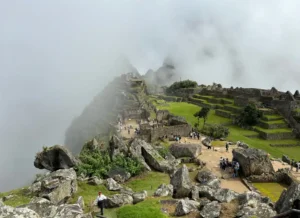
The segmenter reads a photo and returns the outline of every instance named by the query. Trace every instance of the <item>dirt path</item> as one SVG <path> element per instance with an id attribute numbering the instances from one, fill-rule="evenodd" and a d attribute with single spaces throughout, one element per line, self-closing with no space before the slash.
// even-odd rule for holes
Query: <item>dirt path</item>
<path id="1" fill-rule="evenodd" d="M 290 165 L 277 161 L 272 161 L 272 165 L 273 165 L 275 171 L 277 171 L 279 169 L 286 168 L 290 168 Z M 294 166 L 292 173 L 292 175 L 300 181 L 300 171 L 298 172 L 297 173 L 295 168 Z"/>
<path id="2" fill-rule="evenodd" d="M 123 123 L 121 133 L 122 137 L 129 138 L 134 138 L 135 136 L 135 132 L 134 134 L 135 128 L 139 128 L 139 124 L 135 120 L 131 119 L 133 120 L 128 120 Z M 130 132 L 128 135 L 128 127 L 129 127 L 132 126 L 132 128 L 130 128 Z M 125 127 L 126 125 L 126 129 L 125 131 Z"/>

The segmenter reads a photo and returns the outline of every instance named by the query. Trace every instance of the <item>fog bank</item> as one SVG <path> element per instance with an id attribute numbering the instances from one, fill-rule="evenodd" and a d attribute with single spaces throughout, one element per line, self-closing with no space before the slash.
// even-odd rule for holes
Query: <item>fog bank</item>
<path id="1" fill-rule="evenodd" d="M 73 118 L 81 113 L 83 109 L 103 87 L 120 72 L 113 70 L 118 67 L 118 58 L 124 54 L 142 75 L 150 68 L 155 70 L 160 67 L 165 57 L 169 56 L 173 59 L 183 78 L 193 79 L 205 84 L 214 82 L 221 83 L 225 86 L 237 86 L 270 88 L 274 86 L 282 90 L 292 90 L 299 89 L 300 73 L 300 46 L 297 42 L 300 36 L 299 16 L 297 11 L 300 1 L 262 0 L 194 0 L 184 1 L 176 0 L 142 1 L 135 0 L 113 1 L 104 0 L 100 1 L 39 1 L 29 0 L 25 2 L 11 0 L 0 2 L 0 24 L 1 28 L 0 41 L 0 148 L 0 191 L 11 189 L 29 183 L 36 171 L 33 166 L 34 154 L 45 145 L 62 144 L 64 140 L 64 133 Z"/>

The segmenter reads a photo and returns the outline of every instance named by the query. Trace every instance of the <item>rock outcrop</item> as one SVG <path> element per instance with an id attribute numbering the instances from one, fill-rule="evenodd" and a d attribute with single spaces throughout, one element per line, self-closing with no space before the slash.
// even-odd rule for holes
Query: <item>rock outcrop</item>
<path id="1" fill-rule="evenodd" d="M 186 157 L 196 158 L 197 157 L 201 154 L 201 145 L 199 144 L 187 144 L 175 143 L 170 146 L 170 151 L 173 156 L 177 158 Z"/>
<path id="2" fill-rule="evenodd" d="M 196 178 L 199 183 L 205 185 L 207 185 L 214 188 L 220 188 L 220 180 L 218 180 L 216 175 L 214 175 L 211 171 L 206 168 L 205 168 L 198 172 L 198 173 Z"/>
<path id="3" fill-rule="evenodd" d="M 156 191 L 155 190 L 154 196 L 158 196 L 162 197 L 171 196 L 173 195 L 173 185 L 169 184 L 168 185 L 164 184 L 161 184 Z"/>
<path id="4" fill-rule="evenodd" d="M 107 200 L 107 207 L 110 208 L 120 207 L 127 204 L 132 204 L 133 202 L 133 197 L 131 195 L 125 194 L 118 194 L 114 195 L 112 197 L 108 197 Z"/>
<path id="5" fill-rule="evenodd" d="M 200 216 L 203 218 L 216 218 L 220 216 L 221 206 L 217 201 L 212 201 L 214 202 L 211 202 L 205 205 L 201 211 L 200 212 Z"/>
<path id="6" fill-rule="evenodd" d="M 102 179 L 101 179 L 96 176 L 91 177 L 89 178 L 87 183 L 91 185 L 93 185 L 97 186 L 101 184 L 103 184 L 103 183 Z"/>
<path id="7" fill-rule="evenodd" d="M 36 197 L 32 199 L 29 204 L 20 206 L 17 208 L 27 208 L 34 211 L 41 217 L 54 217 L 57 212 L 58 206 L 57 206 L 53 204 L 48 200 L 44 198 Z"/>
<path id="8" fill-rule="evenodd" d="M 274 173 L 274 170 L 270 159 L 268 155 L 265 151 L 258 149 L 250 148 L 246 149 L 240 148 L 235 148 L 237 149 L 233 149 L 232 154 L 233 152 L 233 159 L 239 162 L 241 169 L 243 173 L 246 177 L 253 175 L 260 175 L 264 173 L 268 174 L 269 173 Z"/>
<path id="9" fill-rule="evenodd" d="M 295 182 L 291 185 L 290 185 L 288 189 L 283 191 L 279 199 L 276 203 L 275 207 L 277 212 L 280 213 L 287 211 L 297 205 L 294 204 L 299 204 L 300 202 L 300 184 L 297 182 Z"/>
<path id="10" fill-rule="evenodd" d="M 7 218 L 43 218 L 40 216 L 34 211 L 30 209 L 26 208 L 14 208 L 10 206 L 0 206 L 0 217 Z"/>
<path id="11" fill-rule="evenodd" d="M 144 141 L 139 139 L 134 139 L 130 146 L 130 151 L 133 156 L 138 158 L 142 164 L 147 168 L 145 169 L 151 170 L 150 166 L 151 167 L 156 170 L 162 172 L 169 172 L 167 173 L 173 172 L 176 166 L 172 165 L 159 154 L 157 150 L 154 149 L 151 145 Z"/>
<path id="12" fill-rule="evenodd" d="M 37 154 L 35 158 L 34 165 L 36 168 L 41 169 L 46 169 L 50 171 L 55 171 L 61 169 L 68 169 L 74 167 L 78 162 L 76 159 L 66 147 L 58 145 L 55 145 L 55 146 L 43 148 L 45 149 Z"/>
<path id="13" fill-rule="evenodd" d="M 128 148 L 125 142 L 116 135 L 113 135 L 110 140 L 109 143 L 109 153 L 111 158 L 113 159 L 114 155 L 121 154 L 121 153 L 126 154 L 128 153 Z"/>
<path id="14" fill-rule="evenodd" d="M 200 206 L 200 204 L 199 202 L 187 199 L 181 199 L 177 204 L 175 211 L 175 216 L 183 216 L 188 214 L 192 211 L 197 211 Z"/>
<path id="15" fill-rule="evenodd" d="M 115 181 L 114 179 L 110 178 L 109 177 L 106 181 L 106 186 L 109 191 L 118 191 L 122 189 L 122 186 Z"/>
<path id="16" fill-rule="evenodd" d="M 172 177 L 170 182 L 173 186 L 173 197 L 178 198 L 182 198 L 189 197 L 191 190 L 192 184 L 190 179 L 189 176 L 188 167 L 187 169 L 186 165 L 182 165 L 184 166 L 179 169 L 178 169 Z"/>
<path id="17" fill-rule="evenodd" d="M 48 174 L 39 181 L 35 182 L 31 187 L 30 190 L 35 190 L 35 195 L 48 199 L 51 203 L 56 204 L 60 204 L 66 202 L 77 190 L 77 178 L 76 173 L 74 169 L 61 169 Z"/>
<path id="18" fill-rule="evenodd" d="M 204 197 L 212 201 L 217 201 L 221 203 L 227 203 L 232 201 L 233 200 L 238 198 L 239 196 L 239 194 L 233 191 L 228 189 L 214 188 L 205 185 L 201 186 L 195 187 L 194 186 L 192 194 L 193 198 L 197 199 L 198 195 L 201 199 L 201 197 Z"/>
<path id="19" fill-rule="evenodd" d="M 147 191 L 141 191 L 143 192 L 139 192 L 132 194 L 133 200 L 133 204 L 140 203 L 138 202 L 144 201 L 147 196 Z"/>
<path id="20" fill-rule="evenodd" d="M 201 141 L 203 145 L 207 147 L 211 146 L 211 142 L 210 138 L 207 137 Z"/>
<path id="21" fill-rule="evenodd" d="M 116 182 L 123 183 L 131 178 L 131 174 L 124 169 L 122 168 L 115 168 L 111 169 L 108 173 L 108 175 L 111 179 L 112 177 Z"/>

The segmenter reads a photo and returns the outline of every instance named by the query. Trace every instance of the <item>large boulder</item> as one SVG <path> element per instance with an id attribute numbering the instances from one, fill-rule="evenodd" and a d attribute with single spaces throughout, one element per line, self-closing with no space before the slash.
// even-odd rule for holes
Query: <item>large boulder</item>
<path id="1" fill-rule="evenodd" d="M 215 188 L 220 188 L 220 181 L 215 174 L 214 174 L 209 170 L 206 168 L 205 168 L 198 172 L 198 173 L 196 177 L 196 180 L 201 184 L 209 186 Z"/>
<path id="2" fill-rule="evenodd" d="M 139 192 L 132 194 L 133 200 L 133 204 L 139 203 L 140 202 L 144 200 L 145 200 L 145 199 L 147 196 L 147 191 L 143 190 L 145 191 Z"/>
<path id="3" fill-rule="evenodd" d="M 87 183 L 91 185 L 92 185 L 99 186 L 97 185 L 103 184 L 103 180 L 102 179 L 97 177 L 98 176 L 94 176 L 89 178 Z"/>
<path id="4" fill-rule="evenodd" d="M 209 137 L 207 137 L 201 141 L 203 145 L 207 147 L 211 146 L 211 141 Z"/>
<path id="5" fill-rule="evenodd" d="M 124 169 L 119 167 L 118 168 L 114 168 L 109 171 L 108 174 L 109 177 L 114 179 L 116 181 L 120 183 L 123 183 L 131 178 L 131 174 Z"/>
<path id="6" fill-rule="evenodd" d="M 94 217 L 90 214 L 83 214 L 83 210 L 80 206 L 79 204 L 66 204 L 64 205 L 60 205 L 57 210 L 57 212 L 55 216 L 55 218 L 92 218 Z"/>
<path id="7" fill-rule="evenodd" d="M 216 218 L 220 216 L 221 206 L 217 201 L 213 201 L 205 205 L 201 211 L 200 212 L 200 216 L 203 218 Z"/>
<path id="8" fill-rule="evenodd" d="M 233 149 L 232 154 L 233 152 L 233 159 L 239 162 L 241 169 L 243 173 L 246 177 L 253 175 L 260 175 L 264 173 L 268 174 L 270 173 L 274 173 L 274 169 L 272 165 L 271 161 L 268 155 L 265 151 L 258 149 L 250 148 L 246 149 L 240 148 L 235 148 L 237 149 Z"/>
<path id="9" fill-rule="evenodd" d="M 173 195 L 173 185 L 169 184 L 168 185 L 164 184 L 161 184 L 156 191 L 155 190 L 154 196 L 158 196 L 162 197 L 171 196 Z"/>
<path id="10" fill-rule="evenodd" d="M 68 169 L 74 167 L 78 162 L 77 160 L 66 147 L 58 145 L 54 145 L 56 146 L 48 147 L 44 148 L 41 152 L 37 153 L 36 158 L 35 156 L 34 166 L 39 169 L 46 169 L 50 171 L 55 171 L 61 169 Z"/>
<path id="11" fill-rule="evenodd" d="M 187 199 L 181 199 L 177 204 L 175 211 L 175 216 L 183 216 L 188 214 L 192 211 L 197 211 L 200 206 L 200 204 L 199 202 Z"/>
<path id="12" fill-rule="evenodd" d="M 26 208 L 14 208 L 10 206 L 0 206 L 0 217 L 7 218 L 43 218 L 40 216 L 34 211 L 30 209 Z"/>
<path id="13" fill-rule="evenodd" d="M 122 186 L 115 181 L 114 179 L 110 178 L 109 177 L 106 181 L 106 186 L 109 191 L 118 191 L 122 189 Z"/>
<path id="14" fill-rule="evenodd" d="M 144 141 L 139 139 L 134 139 L 130 146 L 130 150 L 131 154 L 139 159 L 147 169 L 147 165 L 150 171 L 150 167 L 158 171 L 170 173 L 174 171 L 175 166 L 171 164 L 160 155 L 157 150 L 152 147 L 151 145 Z"/>
<path id="15" fill-rule="evenodd" d="M 170 146 L 170 151 L 173 156 L 177 158 L 186 157 L 190 157 L 195 158 L 199 156 L 201 152 L 201 145 L 199 144 L 187 144 L 175 143 Z"/>
<path id="16" fill-rule="evenodd" d="M 189 197 L 191 191 L 192 183 L 190 179 L 188 169 L 185 164 L 182 167 L 178 169 L 172 177 L 170 182 L 173 186 L 173 196 L 176 198 L 180 198 Z"/>
<path id="17" fill-rule="evenodd" d="M 107 207 L 110 208 L 120 207 L 127 204 L 132 204 L 133 202 L 133 197 L 131 195 L 123 194 L 118 194 L 114 195 L 112 197 L 108 197 L 107 200 Z"/>
<path id="18" fill-rule="evenodd" d="M 17 207 L 20 208 L 26 208 L 30 209 L 34 211 L 41 217 L 54 217 L 57 212 L 58 207 L 50 202 L 50 201 L 44 198 L 36 197 L 32 199 L 29 204 L 24 205 Z"/>
<path id="19" fill-rule="evenodd" d="M 240 195 L 236 192 L 229 189 L 220 189 L 215 193 L 214 197 L 216 201 L 217 200 L 219 202 L 225 203 L 225 202 L 227 203 L 232 201 L 233 200 L 238 198 L 239 196 Z"/>
<path id="20" fill-rule="evenodd" d="M 283 191 L 278 201 L 277 201 L 275 206 L 276 210 L 278 213 L 282 213 L 292 208 L 296 202 L 300 201 L 300 185 L 298 182 L 294 182 L 293 184 L 288 187 L 288 189 Z"/>
<path id="21" fill-rule="evenodd" d="M 77 190 L 77 178 L 76 173 L 74 169 L 60 169 L 62 170 L 58 170 L 46 175 L 42 180 L 37 182 L 37 183 L 41 182 L 41 186 L 39 191 L 35 193 L 37 196 L 42 197 L 48 199 L 51 203 L 56 204 L 60 204 L 66 202 Z M 32 186 L 34 187 L 36 186 L 35 182 Z"/>
<path id="22" fill-rule="evenodd" d="M 109 153 L 111 158 L 113 159 L 115 155 L 120 154 L 127 154 L 128 152 L 128 148 L 126 144 L 121 138 L 116 135 L 113 135 L 110 140 L 109 143 Z"/>

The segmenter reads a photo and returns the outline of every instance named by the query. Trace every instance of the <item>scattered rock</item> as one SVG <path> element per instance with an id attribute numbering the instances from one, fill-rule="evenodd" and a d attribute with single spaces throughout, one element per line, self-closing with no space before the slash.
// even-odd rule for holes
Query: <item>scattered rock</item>
<path id="1" fill-rule="evenodd" d="M 90 177 L 88 180 L 88 184 L 97 186 L 103 184 L 103 180 L 97 177 L 98 176 L 92 176 L 94 177 Z"/>
<path id="2" fill-rule="evenodd" d="M 237 146 L 242 148 L 247 149 L 249 148 L 249 145 L 243 142 L 237 142 Z"/>
<path id="3" fill-rule="evenodd" d="M 203 145 L 207 147 L 211 146 L 211 142 L 210 138 L 206 137 L 205 139 L 201 141 Z"/>
<path id="4" fill-rule="evenodd" d="M 191 191 L 192 184 L 190 179 L 189 177 L 189 173 L 187 168 L 186 165 L 183 165 L 183 167 L 179 168 L 175 173 L 171 179 L 171 182 L 170 182 L 173 186 L 173 196 L 176 198 L 180 198 L 189 197 L 189 195 Z"/>
<path id="5" fill-rule="evenodd" d="M 282 157 L 282 161 L 288 164 L 292 163 L 291 162 L 291 161 L 287 155 L 283 155 Z"/>
<path id="6" fill-rule="evenodd" d="M 36 195 L 40 197 L 43 197 L 50 200 L 51 203 L 56 204 L 60 204 L 66 202 L 77 190 L 77 178 L 76 173 L 74 169 L 62 169 L 53 172 L 44 177 L 42 181 L 41 182 L 41 188 L 40 192 L 37 192 Z M 31 187 L 39 186 L 38 185 L 34 183 Z"/>
<path id="7" fill-rule="evenodd" d="M 188 214 L 192 211 L 196 211 L 200 205 L 200 203 L 199 202 L 186 199 L 183 199 L 179 201 L 176 207 L 175 212 L 175 216 L 183 216 Z"/>
<path id="8" fill-rule="evenodd" d="M 131 174 L 124 169 L 122 168 L 115 168 L 113 169 L 108 172 L 108 176 L 111 178 L 112 178 L 116 181 L 120 183 L 123 183 L 131 178 Z"/>
<path id="9" fill-rule="evenodd" d="M 36 197 L 32 199 L 29 204 L 19 206 L 18 208 L 27 208 L 34 211 L 41 217 L 54 217 L 57 212 L 57 209 L 58 207 L 54 205 L 48 200 L 44 198 Z"/>
<path id="10" fill-rule="evenodd" d="M 294 182 L 293 184 L 288 187 L 288 189 L 283 191 L 279 199 L 276 203 L 275 206 L 276 210 L 278 213 L 282 213 L 290 209 L 295 205 L 293 204 L 298 204 L 299 206 L 300 198 L 300 185 L 298 182 Z"/>
<path id="11" fill-rule="evenodd" d="M 268 205 L 264 203 L 260 203 L 260 202 L 256 204 L 249 204 L 242 207 L 241 208 L 236 215 L 238 217 L 246 218 L 251 217 L 257 217 L 270 218 L 275 216 L 276 214 L 276 212 Z"/>
<path id="12" fill-rule="evenodd" d="M 109 153 L 111 158 L 114 158 L 115 155 L 123 153 L 123 154 L 127 154 L 128 152 L 128 148 L 125 142 L 116 135 L 113 135 L 110 140 L 109 143 Z"/>
<path id="13" fill-rule="evenodd" d="M 2 198 L 4 202 L 15 197 L 16 196 L 11 194 L 6 196 L 5 196 Z"/>
<path id="14" fill-rule="evenodd" d="M 122 189 L 122 186 L 115 181 L 114 179 L 110 178 L 109 177 L 106 181 L 106 186 L 109 191 L 118 191 Z"/>
<path id="15" fill-rule="evenodd" d="M 45 149 L 37 154 L 35 158 L 34 165 L 36 168 L 41 169 L 46 169 L 50 171 L 55 171 L 61 169 L 68 169 L 74 167 L 78 162 L 76 159 L 66 147 L 58 145 L 55 145 L 55 146 L 43 148 Z"/>
<path id="16" fill-rule="evenodd" d="M 169 184 L 168 185 L 164 184 L 161 184 L 156 191 L 155 190 L 154 196 L 159 196 L 163 197 L 168 196 L 172 196 L 173 192 L 173 185 Z"/>
<path id="17" fill-rule="evenodd" d="M 201 153 L 201 145 L 199 144 L 187 144 L 175 143 L 170 146 L 170 151 L 173 156 L 177 158 L 186 157 L 190 157 L 194 158 L 198 157 Z"/>
<path id="18" fill-rule="evenodd" d="M 76 202 L 83 210 L 84 206 L 84 200 L 82 196 L 79 196 L 77 202 Z"/>
<path id="19" fill-rule="evenodd" d="M 220 182 L 217 178 L 217 176 L 213 174 L 210 170 L 206 169 L 201 169 L 203 170 L 199 171 L 196 178 L 199 183 L 204 185 L 208 185 L 208 186 L 216 188 L 220 188 Z"/>
<path id="20" fill-rule="evenodd" d="M 201 211 L 200 212 L 201 217 L 204 218 L 216 218 L 220 216 L 221 206 L 217 201 L 213 201 L 205 205 Z"/>
<path id="21" fill-rule="evenodd" d="M 134 193 L 132 189 L 127 187 L 123 187 L 120 191 L 121 194 L 133 195 Z"/>
<path id="22" fill-rule="evenodd" d="M 9 218 L 41 218 L 36 212 L 30 209 L 26 208 L 14 208 L 10 206 L 5 206 L 7 205 L 0 207 L 0 217 Z"/>
<path id="23" fill-rule="evenodd" d="M 233 149 L 232 154 L 233 152 L 233 159 L 239 162 L 242 171 L 245 177 L 247 177 L 251 175 L 260 175 L 264 173 L 268 174 L 269 173 L 274 173 L 274 170 L 272 164 L 268 155 L 265 151 L 258 149 L 250 148 L 246 149 L 240 148 L 235 148 L 237 149 Z"/>
<path id="24" fill-rule="evenodd" d="M 198 192 L 198 194 L 200 198 L 204 197 L 207 198 L 212 201 L 216 199 L 215 198 L 214 196 L 216 192 L 216 190 L 211 188 L 211 187 L 204 185 L 202 186 L 198 186 L 196 190 L 194 191 L 197 192 Z M 196 193 L 194 194 L 196 195 Z"/>
<path id="25" fill-rule="evenodd" d="M 225 202 L 228 203 L 232 201 L 233 200 L 238 198 L 239 194 L 234 191 L 227 189 L 219 189 L 215 194 L 214 196 L 215 200 L 216 200 L 223 203 Z"/>
<path id="26" fill-rule="evenodd" d="M 60 205 L 57 210 L 57 215 L 56 213 L 55 218 L 68 218 L 92 218 L 94 217 L 90 214 L 83 214 L 83 211 L 79 204 L 66 204 L 64 205 Z"/>
<path id="27" fill-rule="evenodd" d="M 133 199 L 133 204 L 135 204 L 144 200 L 147 196 L 147 191 L 143 190 L 145 191 L 135 193 L 132 195 Z"/>
<path id="28" fill-rule="evenodd" d="M 133 202 L 133 197 L 131 195 L 123 194 L 118 194 L 114 195 L 112 197 L 108 197 L 107 200 L 107 207 L 110 208 L 120 207 L 126 204 L 132 204 Z"/>
<path id="29" fill-rule="evenodd" d="M 42 187 L 42 183 L 39 181 L 33 184 L 29 187 L 29 191 L 34 194 L 36 194 L 40 192 Z"/>

